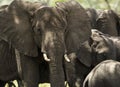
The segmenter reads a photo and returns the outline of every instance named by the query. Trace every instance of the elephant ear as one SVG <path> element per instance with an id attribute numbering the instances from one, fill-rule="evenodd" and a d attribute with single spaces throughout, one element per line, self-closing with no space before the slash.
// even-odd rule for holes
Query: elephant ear
<path id="1" fill-rule="evenodd" d="M 120 28 L 119 30 L 120 26 L 120 19 L 117 13 L 116 13 L 112 10 L 111 10 L 108 12 L 112 14 L 111 15 L 115 18 L 116 21 L 115 21 L 117 29 L 118 35 L 119 37 L 120 35 Z"/>
<path id="2" fill-rule="evenodd" d="M 97 21 L 97 25 L 98 29 L 104 33 L 110 34 L 108 35 L 118 36 L 117 29 L 117 25 L 115 17 L 114 18 L 112 10 L 105 10 L 101 12 L 98 17 L 96 21 Z"/>
<path id="3" fill-rule="evenodd" d="M 22 9 L 25 7 L 21 7 L 18 1 L 16 0 L 14 1 L 6 8 L 0 12 L 0 38 L 6 41 L 15 48 L 19 50 L 19 52 L 29 56 L 36 56 L 38 55 L 37 48 L 36 44 L 35 43 L 33 38 L 33 34 L 32 27 L 30 19 L 31 16 L 29 14 L 25 9 Z"/>
<path id="4" fill-rule="evenodd" d="M 81 44 L 82 43 L 87 40 L 90 36 L 90 29 L 91 31 L 90 21 L 88 16 L 85 10 L 79 3 L 74 0 L 71 0 L 67 2 L 57 2 L 56 5 L 61 8 L 66 12 L 67 21 L 67 25 L 65 35 L 65 40 L 67 52 L 69 54 L 73 52 L 76 52 L 79 48 Z"/>
<path id="5" fill-rule="evenodd" d="M 81 46 L 79 50 L 78 52 L 77 50 L 77 57 L 81 63 L 83 63 L 85 66 L 90 67 L 92 64 L 92 59 L 91 55 L 92 51 L 91 53 L 91 48 L 89 44 L 89 41 L 85 41 Z"/>
<path id="6" fill-rule="evenodd" d="M 87 8 L 86 11 L 88 15 L 91 22 L 92 29 L 93 28 L 97 28 L 96 24 L 96 20 L 98 16 L 97 13 L 97 11 L 95 9 L 91 8 Z"/>
<path id="7" fill-rule="evenodd" d="M 91 67 L 90 66 L 95 64 L 93 64 L 95 61 L 93 57 L 93 53 L 94 55 L 96 50 L 98 52 L 105 52 L 103 51 L 107 50 L 103 44 L 100 43 L 104 43 L 104 38 L 101 36 L 105 35 L 101 32 L 95 29 L 92 29 L 91 32 L 91 36 L 89 40 L 84 42 L 80 47 L 79 51 L 77 51 L 77 56 L 80 62 L 87 66 L 87 67 Z M 94 49 L 95 51 L 93 51 Z M 96 56 L 95 57 L 96 59 Z"/>

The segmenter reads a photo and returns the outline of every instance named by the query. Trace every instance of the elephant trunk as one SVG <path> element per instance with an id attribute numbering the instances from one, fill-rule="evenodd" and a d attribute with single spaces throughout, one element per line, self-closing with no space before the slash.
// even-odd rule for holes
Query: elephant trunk
<path id="1" fill-rule="evenodd" d="M 57 61 L 56 58 L 51 58 L 51 61 L 49 62 L 50 72 L 50 79 L 51 87 L 64 87 L 65 85 L 64 86 L 65 78 L 63 67 L 63 63 L 62 60 L 63 62 L 62 58 L 58 57 L 57 56 Z M 61 55 L 61 57 L 62 57 L 62 56 Z"/>
<path id="2" fill-rule="evenodd" d="M 64 58 L 68 61 L 70 61 L 68 57 L 67 58 L 67 54 L 65 54 L 65 49 L 66 51 L 65 47 L 64 40 L 64 33 L 57 32 L 47 31 L 46 31 L 44 35 L 43 35 L 41 47 L 41 51 L 43 52 L 43 56 L 45 60 L 49 62 L 50 75 L 50 79 L 51 87 L 64 87 L 65 77 L 64 70 L 63 66 Z M 62 35 L 63 37 L 61 37 Z"/>

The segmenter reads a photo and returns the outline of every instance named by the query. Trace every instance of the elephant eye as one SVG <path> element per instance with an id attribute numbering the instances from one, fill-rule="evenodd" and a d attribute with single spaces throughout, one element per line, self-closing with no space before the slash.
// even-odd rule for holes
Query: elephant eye
<path id="1" fill-rule="evenodd" d="M 35 28 L 34 31 L 36 34 L 41 34 L 42 30 L 41 32 L 41 28 Z"/>
<path id="2" fill-rule="evenodd" d="M 37 28 L 37 31 L 40 32 L 42 30 L 39 28 Z"/>

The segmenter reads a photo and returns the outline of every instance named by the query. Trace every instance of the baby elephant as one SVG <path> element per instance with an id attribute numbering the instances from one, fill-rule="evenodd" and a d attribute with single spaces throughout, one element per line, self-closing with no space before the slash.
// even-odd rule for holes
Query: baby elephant
<path id="1" fill-rule="evenodd" d="M 104 61 L 98 64 L 88 75 L 84 81 L 83 86 L 84 87 L 120 87 L 120 62 L 119 62 L 112 60 L 107 60 L 105 61 Z"/>

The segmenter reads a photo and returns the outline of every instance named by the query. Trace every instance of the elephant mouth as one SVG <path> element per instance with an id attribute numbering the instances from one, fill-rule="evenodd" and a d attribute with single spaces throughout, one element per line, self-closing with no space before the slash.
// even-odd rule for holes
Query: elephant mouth
<path id="1" fill-rule="evenodd" d="M 48 57 L 46 53 L 43 53 L 44 60 L 48 62 L 52 61 L 48 58 Z M 70 62 L 70 60 L 67 54 L 65 52 L 64 57 L 64 59 L 68 62 Z"/>

